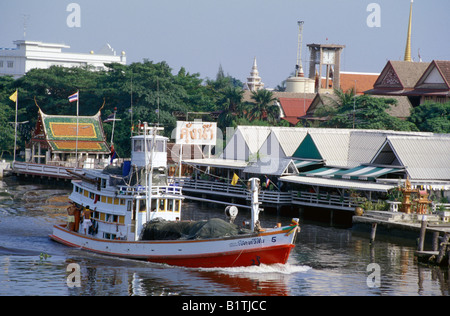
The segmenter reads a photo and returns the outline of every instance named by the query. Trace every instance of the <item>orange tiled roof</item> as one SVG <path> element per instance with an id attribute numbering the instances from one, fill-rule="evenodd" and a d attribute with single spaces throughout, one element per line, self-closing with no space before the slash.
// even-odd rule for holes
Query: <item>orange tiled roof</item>
<path id="1" fill-rule="evenodd" d="M 286 120 L 291 124 L 296 125 L 299 121 L 298 117 L 305 116 L 306 112 L 314 99 L 294 98 L 284 98 L 280 97 L 279 99 L 281 107 L 284 113 L 285 117 L 282 118 Z"/>
<path id="2" fill-rule="evenodd" d="M 352 73 L 340 72 L 340 81 L 341 89 L 345 92 L 351 89 L 354 89 L 356 80 L 356 90 L 357 94 L 362 94 L 368 90 L 373 89 L 374 84 L 378 78 L 380 74 L 366 73 Z"/>

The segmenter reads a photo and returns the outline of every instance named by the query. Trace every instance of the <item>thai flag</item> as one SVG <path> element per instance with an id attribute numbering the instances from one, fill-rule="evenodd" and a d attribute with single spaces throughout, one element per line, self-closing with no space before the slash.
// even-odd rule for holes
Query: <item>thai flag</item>
<path id="1" fill-rule="evenodd" d="M 110 156 L 111 154 L 110 163 L 111 165 L 113 161 L 116 157 L 117 159 L 117 152 L 116 154 L 113 144 L 111 147 L 111 151 Z"/>
<path id="2" fill-rule="evenodd" d="M 73 94 L 68 97 L 70 103 L 71 102 L 78 101 L 79 96 L 79 92 L 77 90 L 77 92 Z"/>

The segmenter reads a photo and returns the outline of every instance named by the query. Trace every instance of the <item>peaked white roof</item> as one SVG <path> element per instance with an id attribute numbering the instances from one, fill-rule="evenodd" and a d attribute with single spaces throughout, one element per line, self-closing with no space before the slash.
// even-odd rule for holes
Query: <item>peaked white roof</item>
<path id="1" fill-rule="evenodd" d="M 450 136 L 413 137 L 409 136 L 388 136 L 385 142 L 382 146 L 377 154 L 371 162 L 376 163 L 382 162 L 386 164 L 388 158 L 393 162 L 391 164 L 405 166 L 408 174 L 412 180 L 450 180 Z"/>
<path id="2" fill-rule="evenodd" d="M 248 147 L 251 153 L 256 153 L 261 147 L 269 135 L 271 131 L 271 127 L 267 126 L 238 126 L 236 133 L 240 132 Z"/>
<path id="3" fill-rule="evenodd" d="M 276 128 L 272 129 L 272 134 L 275 136 L 284 152 L 285 156 L 289 157 L 292 156 L 306 135 L 309 129 L 307 128 L 290 128 L 288 127 L 284 128 Z"/>
<path id="4" fill-rule="evenodd" d="M 350 130 L 346 129 L 324 129 L 319 128 L 315 129 L 310 129 L 309 132 L 313 141 L 322 157 L 325 161 L 326 165 L 339 166 L 347 166 L 349 146 L 350 142 Z"/>
<path id="5" fill-rule="evenodd" d="M 408 137 L 417 136 L 432 136 L 432 133 L 420 132 L 407 132 L 387 130 L 386 131 L 380 130 L 355 130 L 351 132 L 350 138 L 348 158 L 348 167 L 355 167 L 363 163 L 368 163 L 378 151 L 382 144 L 386 141 L 386 137 L 391 135 L 394 136 L 410 136 Z"/>

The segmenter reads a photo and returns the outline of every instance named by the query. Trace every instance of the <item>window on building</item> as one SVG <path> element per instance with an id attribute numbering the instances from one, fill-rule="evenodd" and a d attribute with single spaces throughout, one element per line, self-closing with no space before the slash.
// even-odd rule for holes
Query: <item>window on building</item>
<path id="1" fill-rule="evenodd" d="M 0 62 L 0 68 L 3 68 L 4 67 L 3 63 L 5 62 L 1 61 Z"/>
<path id="2" fill-rule="evenodd" d="M 12 61 L 7 61 L 7 67 L 9 68 L 13 68 L 14 64 L 14 62 Z"/>

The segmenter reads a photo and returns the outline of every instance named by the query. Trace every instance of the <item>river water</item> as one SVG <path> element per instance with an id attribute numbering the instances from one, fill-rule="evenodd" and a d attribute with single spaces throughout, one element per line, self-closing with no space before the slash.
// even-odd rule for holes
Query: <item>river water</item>
<path id="1" fill-rule="evenodd" d="M 377 236 L 377 241 L 371 247 L 368 236 L 354 233 L 350 228 L 333 227 L 324 224 L 302 221 L 302 229 L 288 263 L 283 265 L 222 269 L 189 269 L 102 256 L 67 247 L 51 241 L 48 237 L 54 224 L 65 219 L 69 187 L 18 182 L 12 177 L 0 182 L 0 295 L 44 295 L 127 296 L 131 295 L 172 296 L 232 296 L 265 295 L 288 296 L 310 295 L 327 296 L 355 295 L 372 296 L 420 295 L 429 296 L 448 296 L 450 288 L 449 269 L 421 265 L 414 261 L 415 243 L 408 240 L 384 238 Z M 202 219 L 212 217 L 224 217 L 222 207 L 212 208 L 193 203 L 185 203 L 184 218 Z M 273 226 L 278 222 L 289 224 L 290 218 L 263 212 L 261 216 L 263 226 Z M 68 280 L 73 270 L 73 263 L 78 268 L 79 284 L 74 287 Z M 245 218 L 248 211 L 242 210 L 238 220 Z"/>

